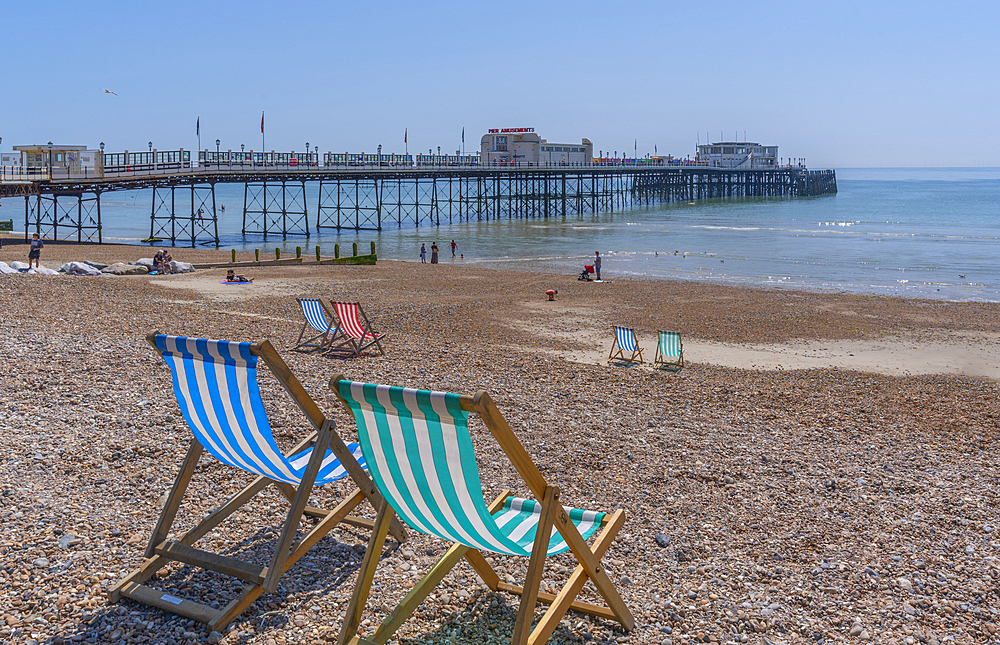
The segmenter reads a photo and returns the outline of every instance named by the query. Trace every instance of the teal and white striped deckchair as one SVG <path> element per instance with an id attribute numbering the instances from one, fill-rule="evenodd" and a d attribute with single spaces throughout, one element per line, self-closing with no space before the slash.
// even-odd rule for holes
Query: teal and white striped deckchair
<path id="1" fill-rule="evenodd" d="M 658 369 L 664 369 L 672 371 L 678 371 L 684 366 L 683 349 L 680 334 L 680 332 L 659 330 L 659 340 L 653 366 Z"/>
<path id="2" fill-rule="evenodd" d="M 491 589 L 520 594 L 521 604 L 513 630 L 512 644 L 544 644 L 569 608 L 616 620 L 631 631 L 634 619 L 599 562 L 625 520 L 624 510 L 609 514 L 561 506 L 558 487 L 548 484 L 485 391 L 469 396 L 347 381 L 338 374 L 329 385 L 353 414 L 370 474 L 384 499 L 337 644 L 364 642 L 384 644 L 448 572 L 464 557 Z M 357 634 L 386 531 L 387 520 L 395 514 L 414 529 L 454 544 L 369 638 L 361 639 Z M 503 494 L 487 507 L 468 425 L 469 412 L 478 413 L 538 501 Z M 557 596 L 539 590 L 545 557 L 572 551 L 580 564 Z M 530 558 L 523 588 L 501 581 L 481 551 Z M 589 578 L 608 604 L 608 608 L 574 600 Z M 534 607 L 538 600 L 552 605 L 532 632 L 531 624 Z M 585 541 L 603 526 L 593 548 Z"/>
<path id="3" fill-rule="evenodd" d="M 330 349 L 334 340 L 343 335 L 340 331 L 335 317 L 319 298 L 296 298 L 301 308 L 304 319 L 303 327 L 300 331 L 295 350 L 304 350 L 309 352 L 322 351 Z"/>
<path id="4" fill-rule="evenodd" d="M 609 355 L 608 362 L 616 362 L 623 363 L 627 365 L 636 362 L 636 357 L 638 357 L 638 362 L 643 364 L 642 350 L 636 340 L 634 330 L 631 328 L 614 325 L 615 334 L 612 346 Z"/>
<path id="5" fill-rule="evenodd" d="M 125 597 L 206 623 L 210 630 L 221 631 L 262 593 L 274 591 L 281 576 L 333 527 L 342 522 L 371 529 L 375 523 L 348 514 L 367 497 L 375 508 L 382 506 L 382 499 L 365 471 L 366 465 L 359 444 L 345 444 L 336 433 L 333 421 L 325 417 L 268 341 L 256 344 L 168 336 L 152 334 L 146 338 L 163 357 L 172 371 L 174 395 L 194 437 L 146 550 L 144 564 L 112 588 L 112 602 Z M 194 544 L 235 511 L 245 505 L 271 483 L 292 503 L 270 563 L 267 567 L 195 548 Z M 223 463 L 257 476 L 251 483 L 178 539 L 167 538 L 195 468 L 205 449 Z M 169 561 L 178 561 L 242 579 L 247 583 L 236 599 L 220 610 L 145 586 L 144 582 Z M 261 357 L 316 430 L 286 456 L 275 443 L 257 382 L 257 364 Z M 332 511 L 306 506 L 313 487 L 351 476 L 359 487 Z M 300 521 L 304 514 L 320 519 L 290 550 Z M 406 537 L 398 523 L 392 529 L 398 540 Z"/>

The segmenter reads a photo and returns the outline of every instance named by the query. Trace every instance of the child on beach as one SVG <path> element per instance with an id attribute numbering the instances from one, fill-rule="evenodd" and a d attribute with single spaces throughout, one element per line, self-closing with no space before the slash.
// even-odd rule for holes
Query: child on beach
<path id="1" fill-rule="evenodd" d="M 424 243 L 422 243 L 421 245 L 420 252 L 421 263 L 426 263 L 426 247 Z"/>
<path id="2" fill-rule="evenodd" d="M 34 268 L 39 268 L 40 249 L 45 245 L 40 239 L 38 233 L 34 233 L 30 242 L 28 261 L 29 269 L 31 268 L 32 260 L 34 260 Z"/>
<path id="3" fill-rule="evenodd" d="M 594 267 L 596 275 L 596 280 L 601 281 L 601 262 L 602 260 L 599 251 L 595 251 Z"/>
<path id="4" fill-rule="evenodd" d="M 248 283 L 252 283 L 252 279 L 247 278 L 244 274 L 235 274 L 234 269 L 228 269 L 226 279 L 227 282 Z"/>

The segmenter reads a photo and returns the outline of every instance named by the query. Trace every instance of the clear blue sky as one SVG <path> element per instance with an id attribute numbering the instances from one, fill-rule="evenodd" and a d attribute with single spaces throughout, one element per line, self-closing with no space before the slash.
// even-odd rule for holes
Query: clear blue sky
<path id="1" fill-rule="evenodd" d="M 195 120 L 201 118 L 202 147 L 260 148 L 260 111 L 266 111 L 267 149 L 301 151 L 307 141 L 325 150 L 402 152 L 404 128 L 409 130 L 409 151 L 459 149 L 464 126 L 467 149 L 475 150 L 488 127 L 531 127 L 551 141 L 573 142 L 590 137 L 596 149 L 631 151 L 637 138 L 639 153 L 693 154 L 697 138 L 738 138 L 779 145 L 780 156 L 805 157 L 811 167 L 1000 165 L 1000 2 L 665 2 L 273 2 L 181 2 L 6 2 L 0 27 L 3 79 L 0 91 L 0 148 L 51 141 L 96 147 L 103 140 L 109 150 L 144 149 L 150 139 L 158 149 L 196 148 Z"/>

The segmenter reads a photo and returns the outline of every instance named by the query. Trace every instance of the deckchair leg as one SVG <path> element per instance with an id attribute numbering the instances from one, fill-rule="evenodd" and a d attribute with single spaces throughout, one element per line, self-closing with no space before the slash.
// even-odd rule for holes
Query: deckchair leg
<path id="1" fill-rule="evenodd" d="M 572 606 L 576 597 L 582 589 L 587 580 L 584 568 L 580 564 L 552 602 L 550 607 L 538 623 L 530 636 L 529 643 L 533 644 L 546 642 L 553 632 L 565 614 Z M 595 543 L 592 551 L 597 560 L 602 557 L 613 542 L 625 519 L 624 513 L 618 512 L 606 526 Z"/>
<path id="2" fill-rule="evenodd" d="M 345 645 L 356 637 L 382 550 L 388 531 L 391 519 L 395 514 L 391 506 L 384 499 L 379 506 L 374 529 L 369 542 L 343 624 L 337 640 L 337 645 Z"/>
<path id="3" fill-rule="evenodd" d="M 282 531 L 275 548 L 275 552 L 263 585 L 264 591 L 273 592 L 283 571 L 283 564 L 289 553 L 289 547 L 297 529 L 317 475 L 327 452 L 330 440 L 332 421 L 326 419 L 320 429 L 307 466 L 300 481 L 296 495 Z"/>
<path id="4" fill-rule="evenodd" d="M 631 631 L 634 627 L 634 618 L 608 576 L 598 557 L 591 550 L 577 528 L 564 512 L 558 512 L 556 524 L 557 528 L 586 574 L 603 598 L 622 626 L 627 630 Z M 624 510 L 618 509 L 608 523 L 606 530 L 624 523 Z"/>
<path id="5" fill-rule="evenodd" d="M 145 550 L 144 557 L 149 558 L 153 556 L 155 546 L 165 539 L 170 530 L 181 502 L 192 477 L 196 466 L 204 449 L 197 440 L 192 439 L 178 475 L 169 494 L 163 511 L 155 527 L 150 540 Z"/>
<path id="6" fill-rule="evenodd" d="M 446 552 L 409 592 L 399 604 L 380 624 L 371 640 L 376 643 L 384 645 L 447 574 L 465 557 L 492 590 L 497 590 L 498 576 L 478 550 L 455 543 Z M 488 508 L 492 514 L 500 509 L 510 494 L 510 490 L 504 490 Z"/>
<path id="7" fill-rule="evenodd" d="M 527 643 L 544 567 L 546 555 L 551 537 L 552 527 L 559 498 L 559 488 L 555 486 L 547 486 L 541 502 L 542 506 L 524 585 L 524 592 L 521 596 L 520 604 L 512 635 L 511 645 L 523 645 Z"/>

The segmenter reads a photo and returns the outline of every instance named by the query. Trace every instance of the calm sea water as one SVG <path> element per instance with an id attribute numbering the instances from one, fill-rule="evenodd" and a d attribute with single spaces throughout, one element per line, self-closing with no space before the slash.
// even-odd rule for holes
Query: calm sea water
<path id="1" fill-rule="evenodd" d="M 219 219 L 223 247 L 242 250 L 282 248 L 286 255 L 302 244 L 304 252 L 318 244 L 327 255 L 338 241 L 344 249 L 356 240 L 364 253 L 373 239 L 382 258 L 417 261 L 420 243 L 439 242 L 443 262 L 452 262 L 447 246 L 455 238 L 464 257 L 454 261 L 471 265 L 576 275 L 597 250 L 602 251 L 605 278 L 636 276 L 813 290 L 884 294 L 950 300 L 1000 301 L 1000 169 L 838 169 L 838 195 L 806 199 L 772 199 L 664 204 L 617 212 L 544 219 L 454 223 L 450 225 L 397 228 L 389 224 L 383 232 L 323 232 L 306 239 L 241 236 L 243 185 L 217 185 L 217 201 L 228 209 Z M 104 194 L 102 209 L 106 241 L 136 242 L 148 236 L 151 191 Z M 6 200 L 0 217 L 23 217 L 23 201 Z M 309 210 L 314 221 L 318 187 L 308 186 Z"/>

